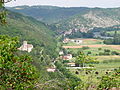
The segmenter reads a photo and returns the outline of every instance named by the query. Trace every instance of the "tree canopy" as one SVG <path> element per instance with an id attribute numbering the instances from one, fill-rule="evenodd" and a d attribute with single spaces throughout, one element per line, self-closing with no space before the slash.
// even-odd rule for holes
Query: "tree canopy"
<path id="1" fill-rule="evenodd" d="M 22 89 L 20 90 L 27 88 L 33 88 L 36 81 L 37 81 L 38 77 L 37 71 L 35 67 L 31 64 L 32 60 L 32 58 L 30 56 L 26 55 L 19 55 L 17 52 L 17 48 L 18 40 L 17 38 L 13 38 L 8 36 L 4 36 L 0 35 L 0 90 L 9 89 Z"/>
<path id="2" fill-rule="evenodd" d="M 4 4 L 9 2 L 13 0 L 0 0 L 0 20 L 1 24 L 6 24 L 6 18 L 7 12 L 4 6 Z"/>

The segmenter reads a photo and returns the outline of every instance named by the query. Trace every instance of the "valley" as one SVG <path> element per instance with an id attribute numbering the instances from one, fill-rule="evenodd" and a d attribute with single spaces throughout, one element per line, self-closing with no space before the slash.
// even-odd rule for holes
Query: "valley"
<path id="1" fill-rule="evenodd" d="M 67 69 L 69 69 L 72 74 L 80 78 L 83 82 L 83 86 L 79 87 L 76 87 L 82 90 L 87 90 L 84 85 L 88 85 L 88 88 L 91 90 L 97 90 L 97 87 L 99 87 L 99 83 L 101 82 L 101 78 L 104 76 L 109 75 L 113 72 L 115 68 L 118 69 L 120 65 L 120 45 L 108 45 L 104 44 L 103 40 L 97 39 L 88 38 L 86 39 L 80 38 L 78 39 L 78 38 L 73 40 L 83 40 L 82 41 L 82 42 L 78 44 L 79 43 L 73 42 L 72 41 L 73 39 L 71 39 L 71 41 L 65 43 L 64 43 L 62 47 L 66 50 L 65 53 L 69 54 L 67 55 L 71 54 L 73 57 L 69 59 L 63 59 L 63 63 Z M 84 59 L 83 60 L 86 60 L 86 64 L 85 61 L 84 62 L 84 66 L 80 66 L 77 64 L 76 60 L 80 52 L 83 52 L 85 56 L 83 58 L 88 57 L 88 59 Z M 87 63 L 87 60 L 92 60 L 94 61 L 89 62 Z M 81 62 L 82 62 L 82 55 L 81 57 Z M 114 53 L 115 51 L 116 53 L 116 54 Z M 117 90 L 116 88 L 115 90 Z"/>
<path id="2" fill-rule="evenodd" d="M 9 76 L 8 81 L 4 81 L 4 80 L 0 78 L 4 82 L 2 85 L 0 82 L 0 89 L 5 89 L 9 90 L 21 88 L 25 89 L 36 90 L 120 90 L 120 17 L 119 19 L 120 13 L 120 8 L 98 8 L 76 7 L 67 7 L 45 6 L 37 6 L 25 6 L 7 7 L 8 11 L 7 20 L 6 25 L 0 24 L 0 70 L 2 70 L 8 74 L 1 72 L 0 73 L 5 79 L 4 75 Z M 8 67 L 10 71 L 14 70 L 12 73 L 7 71 Z M 30 83 L 34 80 L 35 78 L 35 83 Z M 20 74 L 18 77 L 16 73 Z M 27 77 L 31 82 L 26 79 Z M 5 67 L 5 71 L 2 68 Z M 34 78 L 28 78 L 32 76 Z M 14 81 L 18 79 L 20 81 Z M 31 62 L 28 61 L 31 60 Z"/>

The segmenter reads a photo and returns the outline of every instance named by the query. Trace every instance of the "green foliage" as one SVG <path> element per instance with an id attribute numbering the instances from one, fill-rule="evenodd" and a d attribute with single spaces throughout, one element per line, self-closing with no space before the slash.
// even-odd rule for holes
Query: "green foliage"
<path id="1" fill-rule="evenodd" d="M 4 9 L 4 1 L 2 0 L 0 0 L 0 21 L 1 23 L 0 24 L 5 24 L 6 22 L 6 11 Z"/>
<path id="2" fill-rule="evenodd" d="M 90 48 L 87 46 L 83 46 L 82 49 L 85 50 Z"/>
<path id="3" fill-rule="evenodd" d="M 72 38 L 93 38 L 94 34 L 90 31 L 86 32 L 76 31 L 78 32 L 72 32 L 71 34 L 67 35 L 66 36 L 66 37 L 74 39 Z"/>
<path id="4" fill-rule="evenodd" d="M 18 39 L 16 38 L 12 38 L 8 36 L 0 36 L 0 89 L 17 89 L 15 90 L 21 89 L 21 90 L 29 88 L 30 89 L 32 89 L 33 88 L 35 83 L 38 79 L 38 76 L 36 68 L 31 64 L 32 60 L 30 56 L 26 55 L 20 55 L 20 56 L 16 54 L 17 49 Z"/>
<path id="5" fill-rule="evenodd" d="M 116 31 L 120 30 L 120 25 L 114 25 L 110 27 L 104 27 L 106 28 L 100 27 L 94 27 L 92 30 L 92 32 L 101 32 L 99 33 L 103 36 L 106 36 L 106 33 L 109 31 Z"/>
<path id="6" fill-rule="evenodd" d="M 120 43 L 120 39 L 119 32 L 118 34 L 116 30 L 114 33 L 113 39 L 108 39 L 104 40 L 104 43 L 107 44 L 112 44 L 119 45 Z"/>
<path id="7" fill-rule="evenodd" d="M 32 16 L 32 17 L 36 18 L 36 19 L 46 23 L 51 24 L 56 23 L 60 21 L 68 18 L 76 14 L 83 13 L 89 10 L 88 8 L 80 7 L 82 8 L 77 7 L 73 8 L 75 7 L 67 8 L 62 7 L 50 6 L 30 6 L 32 7 L 26 6 L 17 6 L 19 7 L 15 7 L 9 8 L 9 9 L 16 12 L 22 13 L 26 15 Z M 15 8 L 21 8 L 23 9 L 19 9 L 19 10 Z"/>
<path id="8" fill-rule="evenodd" d="M 78 65 L 79 67 L 79 65 L 83 67 L 85 67 L 85 64 L 90 63 L 96 63 L 95 59 L 87 55 L 86 55 L 82 52 L 80 52 L 78 56 L 77 56 L 75 61 L 76 65 Z"/>
<path id="9" fill-rule="evenodd" d="M 102 48 L 98 48 L 99 51 L 103 49 Z"/>
<path id="10" fill-rule="evenodd" d="M 113 74 L 103 76 L 99 86 L 99 90 L 108 89 L 114 88 L 112 87 L 120 88 L 120 68 L 116 70 L 115 69 L 114 73 L 111 73 Z"/>
<path id="11" fill-rule="evenodd" d="M 63 76 L 64 74 L 64 79 L 66 80 L 67 84 L 69 87 L 69 89 L 74 90 L 76 86 L 78 86 L 80 83 L 81 79 L 80 79 L 72 74 L 68 69 L 67 70 L 59 60 L 58 62 L 55 63 L 57 64 L 55 64 L 57 68 L 62 74 Z M 68 89 L 68 88 L 67 87 L 67 89 Z"/>
<path id="12" fill-rule="evenodd" d="M 6 18 L 7 12 L 5 11 L 0 11 L 0 20 L 1 24 L 6 24 L 7 22 L 6 23 Z M 0 7 L 0 9 L 1 9 L 1 8 Z"/>

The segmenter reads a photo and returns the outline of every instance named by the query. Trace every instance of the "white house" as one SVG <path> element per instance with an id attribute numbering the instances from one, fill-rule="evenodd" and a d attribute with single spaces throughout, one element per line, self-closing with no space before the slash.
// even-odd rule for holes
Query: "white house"
<path id="1" fill-rule="evenodd" d="M 61 59 L 68 60 L 72 59 L 72 54 L 68 54 L 62 57 L 64 58 Z"/>
<path id="2" fill-rule="evenodd" d="M 76 39 L 72 39 L 66 38 L 63 40 L 63 43 L 73 42 L 77 44 L 79 44 L 83 43 L 83 40 L 79 39 L 80 38 Z"/>
<path id="3" fill-rule="evenodd" d="M 64 53 L 65 52 L 61 51 L 60 50 L 59 55 L 64 55 Z"/>
<path id="4" fill-rule="evenodd" d="M 74 39 L 74 42 L 77 44 L 81 44 L 83 41 L 80 39 Z"/>
<path id="5" fill-rule="evenodd" d="M 47 72 L 55 72 L 56 68 L 47 68 Z"/>
<path id="6" fill-rule="evenodd" d="M 23 41 L 23 45 L 19 48 L 17 49 L 23 51 L 31 52 L 33 48 L 33 45 L 31 44 L 27 44 L 27 41 Z"/>
<path id="7" fill-rule="evenodd" d="M 67 43 L 71 40 L 69 38 L 65 38 L 63 41 L 63 43 Z"/>
<path id="8" fill-rule="evenodd" d="M 70 67 L 75 67 L 75 63 L 67 63 L 67 65 L 72 66 Z"/>

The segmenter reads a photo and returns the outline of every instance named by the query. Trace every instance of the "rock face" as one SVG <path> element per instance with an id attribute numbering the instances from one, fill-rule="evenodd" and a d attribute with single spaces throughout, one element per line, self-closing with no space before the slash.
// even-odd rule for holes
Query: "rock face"
<path id="1" fill-rule="evenodd" d="M 85 13 L 83 14 L 81 14 L 75 15 L 68 19 L 64 20 L 63 20 L 60 22 L 56 24 L 55 25 L 58 30 L 69 31 L 74 30 L 84 32 L 88 32 L 88 31 L 93 29 L 94 28 L 102 27 L 103 28 L 111 27 L 116 25 L 120 25 L 120 17 L 119 19 L 120 13 L 119 14 L 120 10 L 119 8 L 115 9 L 116 8 L 112 9 L 100 9 L 94 8 L 92 9 L 91 9 Z"/>
<path id="2" fill-rule="evenodd" d="M 96 27 L 104 27 L 102 28 L 110 27 L 116 25 L 120 25 L 120 17 L 119 19 L 120 13 L 117 13 L 116 10 L 112 10 L 115 12 L 110 11 L 110 10 L 108 11 L 103 9 L 103 12 L 102 9 L 98 9 L 100 10 L 91 10 L 85 14 L 73 16 L 72 18 L 65 20 L 62 21 L 56 24 L 57 29 L 60 30 L 66 30 L 71 31 L 69 30 L 74 30 L 74 29 L 82 32 L 86 32 Z M 119 8 L 118 10 L 120 11 Z"/>
<path id="3" fill-rule="evenodd" d="M 91 24 L 88 24 L 92 27 L 109 27 L 115 25 L 119 25 L 120 24 L 120 20 L 115 20 L 106 16 L 107 17 L 102 16 L 101 18 L 98 14 L 100 14 L 100 11 L 99 13 L 91 12 L 93 11 L 89 12 L 88 14 L 83 15 L 83 16 L 87 21 L 91 21 Z"/>

